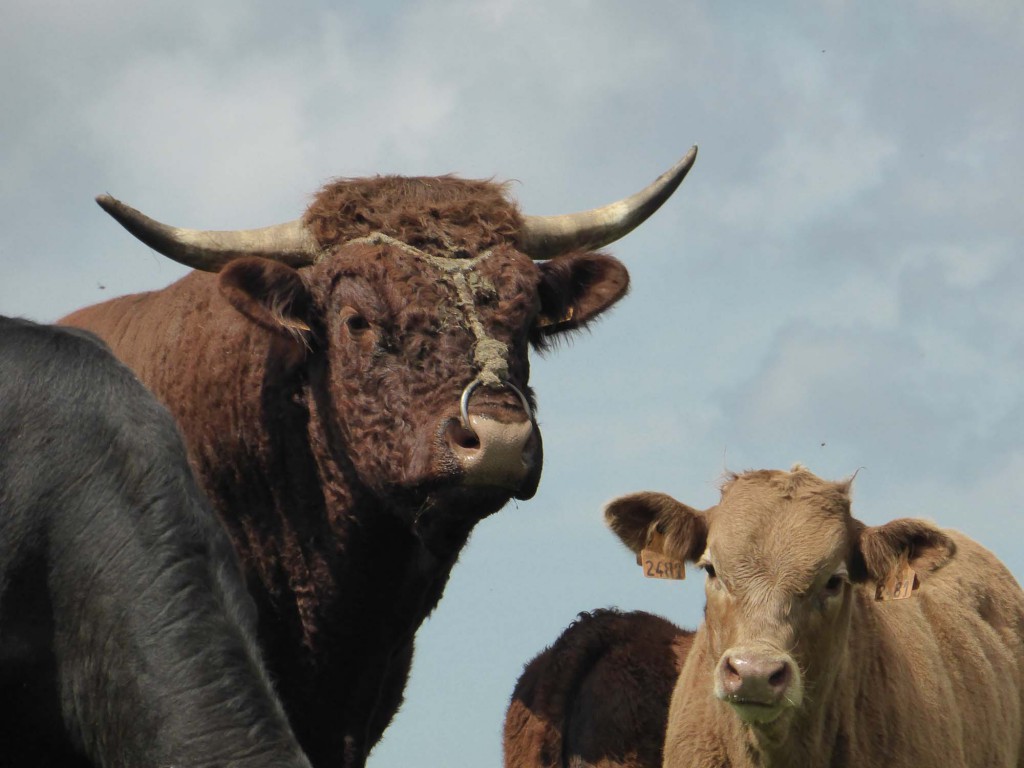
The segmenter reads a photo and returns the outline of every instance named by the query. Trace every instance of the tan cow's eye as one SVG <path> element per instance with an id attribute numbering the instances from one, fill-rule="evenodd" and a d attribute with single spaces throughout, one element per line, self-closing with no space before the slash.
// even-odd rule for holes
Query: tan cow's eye
<path id="1" fill-rule="evenodd" d="M 698 564 L 698 567 L 702 568 L 706 573 L 709 579 L 713 579 L 717 576 L 715 568 L 713 564 L 709 562 L 705 561 Z"/>
<path id="2" fill-rule="evenodd" d="M 844 578 L 840 575 L 836 574 L 829 578 L 829 579 L 824 586 L 823 592 L 826 597 L 831 597 L 837 595 L 841 592 L 844 582 Z"/>

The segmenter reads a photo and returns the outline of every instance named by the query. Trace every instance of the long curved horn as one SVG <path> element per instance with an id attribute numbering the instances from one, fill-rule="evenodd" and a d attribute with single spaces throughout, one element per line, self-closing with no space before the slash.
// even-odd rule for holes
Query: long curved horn
<path id="1" fill-rule="evenodd" d="M 624 236 L 642 223 L 670 197 L 685 177 L 696 159 L 697 147 L 693 146 L 682 159 L 643 190 L 620 201 L 598 208 L 578 213 L 552 216 L 526 216 L 518 239 L 521 250 L 536 260 L 548 259 L 569 251 L 600 248 Z"/>
<path id="2" fill-rule="evenodd" d="M 314 262 L 320 251 L 318 243 L 300 220 L 258 229 L 229 231 L 208 231 L 172 227 L 154 220 L 109 195 L 101 195 L 96 198 L 97 203 L 140 241 L 162 254 L 180 263 L 198 270 L 216 272 L 233 259 L 248 256 L 260 256 L 296 267 L 306 266 Z"/>

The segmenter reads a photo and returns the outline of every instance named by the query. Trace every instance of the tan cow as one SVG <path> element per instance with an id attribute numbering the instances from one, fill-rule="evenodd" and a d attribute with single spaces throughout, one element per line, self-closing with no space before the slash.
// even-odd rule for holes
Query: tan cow
<path id="1" fill-rule="evenodd" d="M 667 555 L 696 563 L 707 572 L 705 616 L 672 696 L 665 745 L 665 768 L 856 766 L 894 768 L 1024 768 L 1022 717 L 1024 706 L 1024 593 L 1007 569 L 989 552 L 963 535 L 916 519 L 900 519 L 872 528 L 850 516 L 850 481 L 828 483 L 798 465 L 790 471 L 762 470 L 729 477 L 718 504 L 702 513 L 660 493 L 640 493 L 615 500 L 606 508 L 606 521 L 629 548 L 638 552 L 656 540 Z"/>

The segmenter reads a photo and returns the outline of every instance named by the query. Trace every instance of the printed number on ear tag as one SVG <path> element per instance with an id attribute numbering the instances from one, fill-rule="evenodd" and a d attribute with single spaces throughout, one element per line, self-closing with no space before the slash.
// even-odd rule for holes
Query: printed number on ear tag
<path id="1" fill-rule="evenodd" d="M 883 584 L 879 584 L 876 591 L 876 600 L 884 601 L 905 599 L 910 597 L 919 583 L 915 572 L 909 564 L 906 551 L 901 556 L 897 566 L 889 575 Z"/>
<path id="2" fill-rule="evenodd" d="M 649 549 L 642 549 L 640 556 L 640 564 L 643 569 L 644 576 L 650 578 L 681 580 L 685 579 L 685 567 L 683 561 L 668 557 L 662 553 Z"/>

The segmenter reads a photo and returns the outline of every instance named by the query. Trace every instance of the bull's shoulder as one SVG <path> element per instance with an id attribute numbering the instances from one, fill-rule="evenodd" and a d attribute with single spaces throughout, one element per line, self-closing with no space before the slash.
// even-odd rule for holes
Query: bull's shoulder
<path id="1" fill-rule="evenodd" d="M 58 320 L 57 325 L 86 329 L 98 335 L 123 359 L 133 346 L 144 346 L 149 353 L 162 342 L 171 344 L 182 335 L 182 330 L 190 322 L 199 327 L 210 325 L 212 320 L 211 313 L 221 322 L 234 315 L 228 302 L 221 297 L 217 285 L 217 275 L 192 271 L 164 288 L 124 295 L 78 309 Z"/>
<path id="2" fill-rule="evenodd" d="M 237 405 L 226 393 L 258 391 L 270 341 L 268 333 L 241 316 L 219 292 L 216 275 L 200 272 L 192 272 L 163 289 L 123 296 L 78 310 L 59 320 L 59 325 L 84 329 L 98 335 L 110 348 L 171 411 L 185 432 L 192 428 L 202 431 L 209 418 L 210 403 Z M 234 426 L 218 424 L 216 429 L 223 431 Z M 227 356 L 225 349 L 238 353 Z"/>

